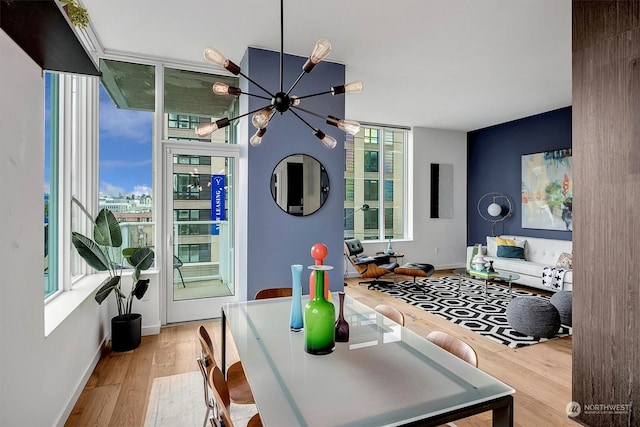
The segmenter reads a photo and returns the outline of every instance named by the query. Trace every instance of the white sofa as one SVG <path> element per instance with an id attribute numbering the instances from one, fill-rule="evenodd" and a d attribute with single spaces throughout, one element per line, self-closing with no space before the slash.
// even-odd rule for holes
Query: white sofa
<path id="1" fill-rule="evenodd" d="M 521 276 L 515 283 L 549 291 L 554 291 L 550 288 L 542 285 L 542 275 L 544 267 L 555 267 L 561 254 L 565 253 L 572 254 L 572 241 L 528 237 L 524 236 L 499 236 L 505 239 L 525 240 L 524 247 L 525 260 L 519 259 L 497 257 L 497 248 L 494 238 L 487 236 L 487 240 L 482 247 L 486 262 L 493 261 L 494 269 L 516 273 Z M 563 286 L 562 290 L 572 290 L 572 271 L 567 271 L 564 276 Z M 471 258 L 474 246 L 468 246 L 467 250 L 466 267 L 469 268 Z"/>

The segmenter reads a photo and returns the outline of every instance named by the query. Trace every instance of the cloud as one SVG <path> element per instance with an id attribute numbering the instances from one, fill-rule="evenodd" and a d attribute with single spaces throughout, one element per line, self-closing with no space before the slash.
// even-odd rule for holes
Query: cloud
<path id="1" fill-rule="evenodd" d="M 132 194 L 138 196 L 145 194 L 143 195 L 151 195 L 152 193 L 152 188 L 148 186 L 144 185 L 135 185 L 132 191 Z"/>
<path id="2" fill-rule="evenodd" d="M 104 136 L 109 138 L 113 137 L 128 140 L 134 143 L 145 144 L 151 144 L 152 136 L 152 113 L 148 112 L 129 110 L 116 109 L 110 99 L 101 99 L 100 112 L 100 124 L 101 132 Z"/>
<path id="3" fill-rule="evenodd" d="M 100 192 L 105 193 L 109 195 L 116 196 L 120 194 L 125 195 L 127 194 L 124 188 L 113 185 L 107 182 L 102 182 L 100 185 Z"/>
<path id="4" fill-rule="evenodd" d="M 152 164 L 152 159 L 146 159 L 137 161 L 115 160 L 105 160 L 100 162 L 100 167 L 105 169 L 124 168 L 133 168 L 145 166 Z"/>

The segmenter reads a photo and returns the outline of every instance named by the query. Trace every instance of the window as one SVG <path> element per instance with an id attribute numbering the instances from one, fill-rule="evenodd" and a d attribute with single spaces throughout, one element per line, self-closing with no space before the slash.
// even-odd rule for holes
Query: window
<path id="1" fill-rule="evenodd" d="M 54 294 L 58 289 L 58 265 L 57 261 L 58 219 L 58 175 L 57 171 L 58 165 L 58 136 L 59 114 L 59 83 L 57 74 L 46 73 L 45 78 L 45 139 L 44 143 L 45 149 L 44 180 L 44 297 L 46 298 Z"/>
<path id="2" fill-rule="evenodd" d="M 211 251 L 210 244 L 206 243 L 202 243 L 198 244 L 178 244 L 178 257 L 183 263 L 187 263 L 208 262 L 211 260 Z"/>
<path id="3" fill-rule="evenodd" d="M 88 235 L 91 230 L 91 220 L 76 205 L 72 205 L 72 198 L 77 200 L 89 209 L 93 208 L 92 201 L 97 201 L 97 192 L 89 184 L 89 177 L 96 172 L 96 160 L 95 145 L 86 141 L 97 141 L 97 110 L 98 78 L 92 77 L 46 72 L 44 100 L 45 104 L 44 227 L 44 298 L 49 299 L 72 287 L 77 279 L 88 271 L 88 267 L 73 248 L 71 242 L 71 231 L 77 231 Z"/>
<path id="4" fill-rule="evenodd" d="M 352 179 L 345 179 L 345 201 L 353 201 L 354 199 L 354 180 Z"/>
<path id="5" fill-rule="evenodd" d="M 168 116 L 168 127 L 171 128 L 184 129 L 188 129 L 195 130 L 200 123 L 201 118 L 199 116 L 185 115 L 170 113 Z"/>
<path id="6" fill-rule="evenodd" d="M 235 87 L 239 87 L 239 79 L 234 76 L 217 75 L 185 70 L 176 69 L 167 67 L 163 69 L 164 77 L 164 130 L 163 138 L 181 141 L 193 141 L 224 144 L 235 143 L 235 135 L 237 123 L 214 132 L 209 136 L 201 138 L 196 135 L 194 131 L 200 123 L 208 123 L 224 117 L 230 117 L 237 116 L 238 103 L 236 96 L 214 96 L 210 90 L 205 102 L 200 102 L 204 93 L 202 88 L 210 88 L 218 81 Z"/>
<path id="7" fill-rule="evenodd" d="M 353 136 L 348 135 L 345 144 L 345 196 L 344 207 L 345 211 L 344 238 L 358 238 L 362 240 L 376 240 L 406 238 L 405 161 L 409 134 L 409 130 L 404 128 L 362 125 L 359 133 Z M 370 205 L 370 209 L 366 211 L 357 209 L 364 204 Z M 346 218 L 350 212 L 350 217 Z"/>
<path id="8" fill-rule="evenodd" d="M 378 172 L 378 152 L 376 151 L 366 150 L 364 153 L 364 168 L 365 172 Z"/>
<path id="9" fill-rule="evenodd" d="M 174 212 L 174 220 L 178 225 L 178 235 L 188 235 L 195 236 L 208 235 L 210 231 L 210 224 L 190 224 L 190 222 L 209 221 L 211 213 L 209 210 L 201 209 L 176 209 Z"/>
<path id="10" fill-rule="evenodd" d="M 363 189 L 364 197 L 365 201 L 377 201 L 379 192 L 378 191 L 378 180 L 365 179 L 363 182 Z"/>
<path id="11" fill-rule="evenodd" d="M 120 224 L 123 235 L 122 248 L 131 247 L 154 246 L 155 228 L 153 206 L 153 131 L 155 103 L 155 76 L 156 70 L 154 66 L 102 59 L 100 63 L 101 78 L 100 97 L 99 208 L 107 208 L 111 210 Z M 186 115 L 187 127 L 190 118 Z M 116 260 L 121 254 L 117 250 Z"/>

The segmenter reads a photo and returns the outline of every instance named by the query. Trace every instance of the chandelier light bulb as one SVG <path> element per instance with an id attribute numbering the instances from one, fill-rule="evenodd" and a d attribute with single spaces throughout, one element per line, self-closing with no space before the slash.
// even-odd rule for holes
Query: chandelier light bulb
<path id="1" fill-rule="evenodd" d="M 196 129 L 195 130 L 196 135 L 200 137 L 205 137 L 209 135 L 219 128 L 218 127 L 216 123 L 204 123 L 199 125 L 198 125 Z"/>
<path id="2" fill-rule="evenodd" d="M 253 115 L 252 120 L 252 124 L 258 129 L 264 129 L 268 124 L 275 111 L 275 110 L 268 108 L 264 108 Z"/>
<path id="3" fill-rule="evenodd" d="M 337 124 L 337 127 L 343 131 L 351 135 L 356 135 L 360 130 L 360 123 L 350 120 L 339 120 Z"/>
<path id="4" fill-rule="evenodd" d="M 325 39 L 322 39 L 317 41 L 312 53 L 303 66 L 303 72 L 309 73 L 313 69 L 315 65 L 321 61 L 329 54 L 331 49 L 331 45 L 329 41 Z"/>
<path id="5" fill-rule="evenodd" d="M 318 129 L 314 129 L 313 134 L 319 139 L 320 139 L 327 148 L 332 149 L 337 145 L 337 143 L 336 139 L 330 136 L 325 134 L 325 133 Z"/>
<path id="6" fill-rule="evenodd" d="M 355 81 L 339 86 L 335 86 L 331 88 L 332 95 L 347 93 L 358 93 L 362 91 L 363 85 L 362 81 L 358 80 L 359 81 Z"/>
<path id="7" fill-rule="evenodd" d="M 201 137 L 205 137 L 209 135 L 218 129 L 223 128 L 230 125 L 230 120 L 226 117 L 211 123 L 203 123 L 197 126 L 195 132 L 197 136 Z"/>
<path id="8" fill-rule="evenodd" d="M 214 94 L 219 95 L 225 95 L 229 94 L 229 86 L 226 84 L 219 82 L 215 82 L 212 88 Z"/>
<path id="9" fill-rule="evenodd" d="M 262 128 L 264 129 L 258 129 L 256 133 L 250 138 L 250 144 L 255 147 L 261 144 L 263 136 L 266 132 L 266 128 Z"/>
<path id="10" fill-rule="evenodd" d="M 205 59 L 218 65 L 222 67 L 225 67 L 228 61 L 217 49 L 210 47 L 204 48 L 204 55 Z"/>
<path id="11" fill-rule="evenodd" d="M 301 104 L 301 99 L 295 96 L 291 96 L 290 99 L 291 106 L 297 106 Z"/>
<path id="12" fill-rule="evenodd" d="M 317 41 L 313 51 L 310 57 L 310 61 L 314 64 L 318 63 L 328 56 L 331 50 L 331 43 L 325 39 L 321 39 Z"/>
<path id="13" fill-rule="evenodd" d="M 212 88 L 214 94 L 219 95 L 233 95 L 238 96 L 242 94 L 242 93 L 241 89 L 236 87 L 232 87 L 226 84 L 219 82 L 214 83 L 214 84 Z"/>

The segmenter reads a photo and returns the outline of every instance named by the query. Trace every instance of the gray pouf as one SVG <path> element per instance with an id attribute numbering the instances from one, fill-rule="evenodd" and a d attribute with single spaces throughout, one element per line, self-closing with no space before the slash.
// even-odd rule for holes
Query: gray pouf
<path id="1" fill-rule="evenodd" d="M 512 328 L 519 333 L 537 338 L 550 338 L 556 335 L 561 325 L 560 315 L 557 309 L 549 300 L 538 297 L 516 297 L 510 301 L 507 307 L 506 312 L 507 321 Z"/>
<path id="2" fill-rule="evenodd" d="M 555 306 L 559 313 L 562 325 L 572 326 L 572 291 L 560 291 L 553 294 L 549 301 Z"/>

